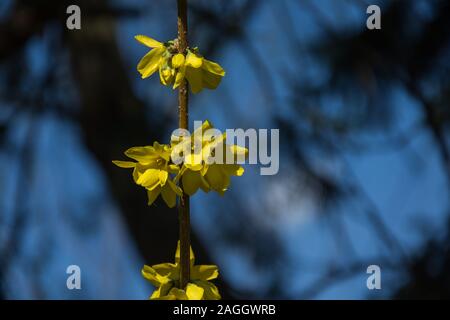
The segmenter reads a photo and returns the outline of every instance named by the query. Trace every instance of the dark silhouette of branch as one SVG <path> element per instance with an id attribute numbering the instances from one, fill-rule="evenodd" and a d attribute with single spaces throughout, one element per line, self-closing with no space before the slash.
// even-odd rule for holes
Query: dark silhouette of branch
<path id="1" fill-rule="evenodd" d="M 446 138 L 441 117 L 438 112 L 436 107 L 430 102 L 428 100 L 417 87 L 415 83 L 408 81 L 406 85 L 411 94 L 420 102 L 424 115 L 424 120 L 426 125 L 430 130 L 434 140 L 435 140 L 438 150 L 443 162 L 444 171 L 446 174 L 450 191 L 450 152 Z"/>
<path id="2" fill-rule="evenodd" d="M 69 5 L 77 4 L 84 9 L 82 10 L 89 13 L 89 18 L 102 16 L 109 17 L 135 17 L 140 13 L 135 10 L 127 8 L 115 8 L 105 5 L 107 1 L 99 1 L 79 0 L 75 1 L 67 0 L 60 0 L 56 2 L 51 0 L 15 0 L 12 12 L 5 21 L 0 22 L 0 61 L 5 59 L 14 55 L 34 36 L 42 33 L 44 27 L 51 21 L 59 20 L 62 25 L 65 26 L 65 19 L 67 18 L 66 9 Z"/>
<path id="3" fill-rule="evenodd" d="M 2 296 L 6 292 L 7 278 L 6 278 L 15 259 L 20 252 L 20 248 L 24 234 L 27 218 L 27 212 L 25 208 L 27 202 L 23 199 L 28 195 L 27 188 L 31 185 L 32 177 L 34 143 L 38 126 L 38 122 L 36 118 L 39 111 L 36 107 L 29 115 L 26 132 L 24 137 L 23 144 L 17 154 L 18 162 L 18 168 L 17 173 L 14 206 L 12 210 L 12 215 L 13 219 L 9 228 L 9 233 L 5 243 L 2 244 L 0 254 L 0 293 Z"/>

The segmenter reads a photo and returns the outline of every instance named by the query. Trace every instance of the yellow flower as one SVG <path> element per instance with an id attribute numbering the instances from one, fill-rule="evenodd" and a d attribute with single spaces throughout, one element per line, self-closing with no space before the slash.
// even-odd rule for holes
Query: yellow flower
<path id="1" fill-rule="evenodd" d="M 193 93 L 199 93 L 203 88 L 216 89 L 225 73 L 222 67 L 218 64 L 202 57 L 195 49 L 193 50 L 188 49 L 186 57 L 180 54 L 176 55 L 172 58 L 172 66 L 178 69 L 175 77 L 174 90 L 181 84 L 183 79 L 186 78 L 190 86 Z"/>
<path id="2" fill-rule="evenodd" d="M 236 162 L 237 157 L 244 158 L 249 154 L 247 148 L 226 144 L 226 134 L 214 137 L 206 134 L 208 130 L 213 128 L 209 121 L 205 121 L 202 126 L 196 129 L 190 139 L 183 139 L 179 144 L 172 144 L 173 152 L 178 154 L 187 149 L 192 152 L 184 157 L 183 166 L 176 178 L 177 181 L 181 176 L 183 191 L 190 196 L 197 192 L 199 188 L 206 192 L 213 190 L 223 195 L 230 185 L 230 176 L 241 176 L 244 172 L 244 168 L 236 163 L 226 163 L 226 159 L 231 159 Z M 196 144 L 201 147 L 196 151 Z M 220 151 L 222 154 L 215 154 Z"/>
<path id="3" fill-rule="evenodd" d="M 194 265 L 195 258 L 191 247 L 190 252 L 190 280 L 186 287 L 181 289 L 178 287 L 180 276 L 180 244 L 178 241 L 177 250 L 175 256 L 175 263 L 164 263 L 151 266 L 145 265 L 142 270 L 142 275 L 156 287 L 149 299 L 154 300 L 219 300 L 221 297 L 216 286 L 209 281 L 217 278 L 219 274 L 217 265 Z"/>
<path id="4" fill-rule="evenodd" d="M 170 58 L 170 53 L 168 49 L 167 45 L 160 42 L 149 37 L 142 35 L 136 35 L 135 39 L 146 46 L 152 48 L 140 61 L 137 68 L 143 79 L 148 77 L 158 70 L 161 78 L 161 82 L 163 82 L 163 79 L 168 79 L 167 70 L 169 69 L 167 63 Z M 162 76 L 164 72 L 165 76 Z"/>
<path id="5" fill-rule="evenodd" d="M 152 49 L 139 62 L 137 68 L 143 79 L 148 77 L 157 71 L 159 71 L 160 80 L 162 84 L 167 86 L 172 85 L 175 90 L 182 82 L 186 78 L 190 85 L 192 92 L 196 93 L 200 92 L 203 88 L 214 89 L 220 84 L 221 80 L 225 73 L 222 67 L 216 63 L 203 58 L 198 52 L 196 48 L 187 50 L 186 56 L 177 52 L 175 41 L 169 41 L 166 43 L 162 43 L 149 37 L 142 35 L 138 35 L 134 38 L 144 45 Z"/>
<path id="6" fill-rule="evenodd" d="M 176 205 L 176 195 L 182 196 L 182 190 L 170 179 L 170 174 L 177 174 L 179 171 L 179 167 L 170 163 L 171 148 L 167 145 L 162 145 L 155 141 L 153 146 L 133 147 L 125 151 L 126 156 L 138 162 L 126 161 L 113 161 L 114 164 L 123 168 L 133 168 L 133 178 L 135 183 L 146 188 L 148 196 L 148 205 L 152 204 L 160 194 L 167 205 L 172 208 Z"/>

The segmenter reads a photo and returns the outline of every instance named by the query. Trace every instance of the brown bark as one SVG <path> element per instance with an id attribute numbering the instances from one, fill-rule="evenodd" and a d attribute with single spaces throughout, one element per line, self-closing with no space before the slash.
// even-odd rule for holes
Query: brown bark
<path id="1" fill-rule="evenodd" d="M 179 202 L 179 226 L 180 248 L 180 288 L 184 289 L 188 283 L 190 278 L 190 213 L 189 196 L 184 193 Z M 188 31 L 187 10 L 187 0 L 177 0 L 178 16 L 177 22 L 178 28 L 178 53 L 185 54 L 188 46 L 187 29 Z M 188 85 L 185 78 L 179 88 L 179 128 L 184 129 L 188 129 Z"/>

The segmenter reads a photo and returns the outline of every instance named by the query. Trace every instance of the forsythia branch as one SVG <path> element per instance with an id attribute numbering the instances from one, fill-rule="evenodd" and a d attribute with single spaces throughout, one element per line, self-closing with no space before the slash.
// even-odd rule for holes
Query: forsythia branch
<path id="1" fill-rule="evenodd" d="M 185 288 L 189 281 L 190 275 L 190 211 L 189 196 L 183 193 L 179 202 L 179 225 L 180 247 L 180 287 L 181 289 Z M 185 55 L 188 46 L 187 33 L 188 28 L 187 17 L 187 0 L 177 0 L 178 14 L 177 24 L 178 26 L 178 53 Z M 188 97 L 187 82 L 184 78 L 179 88 L 179 128 L 184 129 L 188 129 Z"/>

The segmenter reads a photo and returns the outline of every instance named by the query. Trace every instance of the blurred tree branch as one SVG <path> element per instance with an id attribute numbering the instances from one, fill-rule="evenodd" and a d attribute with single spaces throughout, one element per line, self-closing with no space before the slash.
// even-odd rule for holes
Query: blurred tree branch
<path id="1" fill-rule="evenodd" d="M 53 21 L 60 21 L 55 27 L 64 30 L 64 39 L 70 53 L 73 76 L 80 95 L 80 111 L 72 120 L 77 120 L 82 130 L 86 146 L 100 165 L 108 180 L 112 193 L 116 199 L 139 250 L 148 264 L 152 264 L 171 259 L 178 239 L 177 230 L 173 228 L 177 220 L 177 213 L 158 203 L 150 208 L 146 206 L 146 195 L 134 188 L 127 174 L 113 167 L 111 160 L 120 158 L 124 150 L 130 145 L 145 145 L 154 139 L 159 139 L 158 133 L 172 127 L 170 119 L 160 117 L 149 122 L 148 105 L 138 99 L 132 89 L 127 71 L 128 67 L 124 65 L 117 45 L 115 19 L 124 12 L 128 14 L 134 14 L 134 10 L 111 9 L 111 1 L 101 0 L 90 1 L 86 0 L 76 2 L 83 8 L 82 30 L 72 32 L 65 29 L 66 7 L 73 2 L 64 0 L 57 3 L 49 0 L 16 0 L 15 4 L 10 16 L 0 24 L 0 61 L 13 57 L 19 53 L 33 36 L 37 35 Z M 199 262 L 211 262 L 203 246 L 193 234 L 192 240 L 196 250 L 196 254 Z M 221 284 L 223 297 L 228 297 L 227 286 Z M 20 230 L 15 230 L 14 237 L 20 236 Z M 14 245 L 9 248 L 14 251 Z"/>

